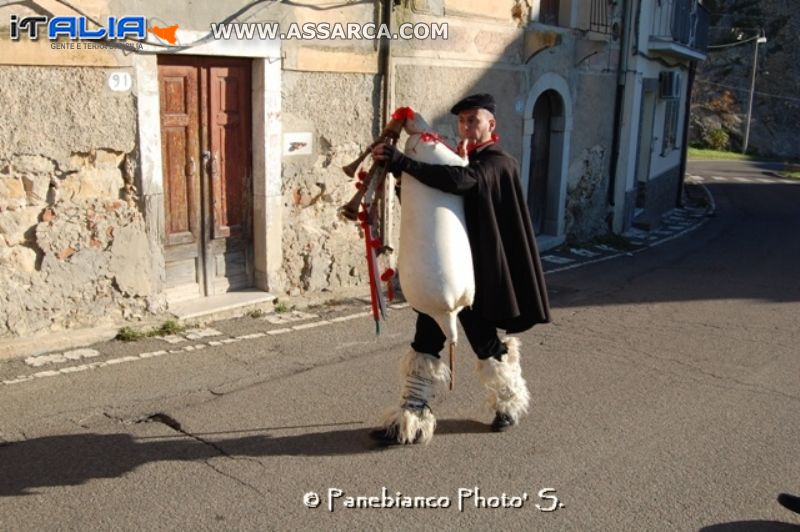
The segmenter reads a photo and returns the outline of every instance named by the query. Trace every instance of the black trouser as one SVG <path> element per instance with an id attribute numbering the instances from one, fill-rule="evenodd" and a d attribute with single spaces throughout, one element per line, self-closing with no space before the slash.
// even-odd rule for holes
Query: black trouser
<path id="1" fill-rule="evenodd" d="M 492 357 L 499 359 L 508 350 L 498 337 L 496 327 L 488 322 L 472 309 L 465 308 L 457 315 L 467 338 L 473 350 L 481 360 Z M 429 354 L 438 358 L 440 351 L 445 347 L 446 337 L 434 319 L 428 315 L 417 311 L 418 313 L 415 337 L 411 346 L 417 352 Z"/>

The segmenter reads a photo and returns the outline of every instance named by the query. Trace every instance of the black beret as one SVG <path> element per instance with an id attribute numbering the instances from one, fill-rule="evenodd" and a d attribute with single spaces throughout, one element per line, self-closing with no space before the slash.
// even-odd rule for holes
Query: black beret
<path id="1" fill-rule="evenodd" d="M 450 112 L 455 115 L 456 115 L 465 110 L 477 108 L 482 108 L 487 110 L 493 114 L 495 113 L 495 102 L 494 98 L 491 94 L 487 94 L 476 94 L 468 96 L 457 103 L 451 108 Z"/>

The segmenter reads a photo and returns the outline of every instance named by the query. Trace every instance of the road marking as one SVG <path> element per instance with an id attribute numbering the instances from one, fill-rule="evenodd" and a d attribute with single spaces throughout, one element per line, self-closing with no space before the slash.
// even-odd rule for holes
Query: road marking
<path id="1" fill-rule="evenodd" d="M 200 328 L 196 329 L 191 329 L 184 332 L 185 338 L 189 340 L 199 340 L 207 337 L 222 336 L 221 332 L 212 328 Z"/>
<path id="2" fill-rule="evenodd" d="M 576 260 L 563 257 L 559 257 L 554 255 L 548 255 L 541 257 L 542 262 L 543 261 L 549 262 L 561 265 L 573 263 Z"/>
<path id="3" fill-rule="evenodd" d="M 315 314 L 307 313 L 300 311 L 294 310 L 287 313 L 273 314 L 269 314 L 262 319 L 272 324 L 278 325 L 283 324 L 310 319 L 318 318 L 319 316 Z"/>
<path id="4" fill-rule="evenodd" d="M 313 322 L 294 326 L 291 328 L 296 331 L 304 330 L 318 327 L 324 325 L 330 324 L 331 322 L 327 320 L 321 320 L 317 322 Z"/>
<path id="5" fill-rule="evenodd" d="M 599 249 L 606 252 L 614 253 L 619 251 L 619 250 L 610 246 L 604 244 L 600 244 L 598 245 L 594 245 L 595 249 Z"/>
<path id="6" fill-rule="evenodd" d="M 255 333 L 238 336 L 236 338 L 243 340 L 254 339 L 264 337 L 266 336 L 266 333 L 264 333 L 258 332 L 260 333 Z"/>
<path id="7" fill-rule="evenodd" d="M 83 358 L 91 358 L 100 356 L 100 352 L 93 349 L 78 349 L 59 353 L 47 355 L 41 355 L 28 357 L 23 361 L 28 365 L 34 367 L 39 367 L 50 364 L 61 363 L 72 360 L 79 360 Z"/>
<path id="8" fill-rule="evenodd" d="M 333 318 L 329 320 L 332 323 L 337 323 L 347 321 L 358 318 L 363 317 L 370 316 L 372 315 L 371 311 L 367 311 L 354 314 Z M 392 308 L 396 308 L 393 305 Z"/>
<path id="9" fill-rule="evenodd" d="M 592 258 L 600 255 L 600 253 L 589 251 L 591 250 L 570 248 L 569 250 L 572 254 L 583 257 L 588 258 Z"/>

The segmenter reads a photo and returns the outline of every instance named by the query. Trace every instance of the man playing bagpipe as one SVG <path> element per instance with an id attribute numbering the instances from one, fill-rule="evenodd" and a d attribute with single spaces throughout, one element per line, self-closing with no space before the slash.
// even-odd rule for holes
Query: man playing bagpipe
<path id="1" fill-rule="evenodd" d="M 499 147 L 496 133 L 495 102 L 490 94 L 474 94 L 452 106 L 451 113 L 458 116 L 459 152 L 469 156 L 469 164 L 463 167 L 421 163 L 407 157 L 392 145 L 380 143 L 373 148 L 372 155 L 376 162 L 385 163 L 394 175 L 405 174 L 432 188 L 463 197 L 466 229 L 472 254 L 475 282 L 474 303 L 460 311 L 458 318 L 473 350 L 478 357 L 478 377 L 487 389 L 491 406 L 495 413 L 490 429 L 499 433 L 518 423 L 529 407 L 529 391 L 521 372 L 519 339 L 512 337 L 499 338 L 498 328 L 510 334 L 525 331 L 537 324 L 550 322 L 550 313 L 544 278 L 528 210 L 520 182 L 517 161 Z M 428 443 L 433 435 L 435 421 L 430 404 L 437 387 L 446 383 L 450 377 L 448 368 L 438 355 L 445 345 L 446 337 L 437 322 L 425 313 L 418 312 L 415 335 L 410 351 L 403 360 L 404 384 L 400 406 L 390 410 L 381 428 L 370 435 L 384 444 Z"/>

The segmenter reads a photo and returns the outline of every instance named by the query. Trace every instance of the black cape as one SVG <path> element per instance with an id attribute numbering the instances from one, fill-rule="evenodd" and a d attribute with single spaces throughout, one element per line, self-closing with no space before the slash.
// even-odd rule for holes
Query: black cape
<path id="1" fill-rule="evenodd" d="M 475 300 L 472 308 L 488 321 L 510 333 L 525 331 L 536 324 L 550 322 L 551 318 L 544 276 L 530 219 L 519 177 L 517 161 L 495 144 L 471 155 L 468 167 L 423 164 L 404 157 L 392 161 L 392 170 L 402 170 L 427 185 L 446 192 L 464 196 L 467 230 L 472 253 L 476 284 Z"/>

